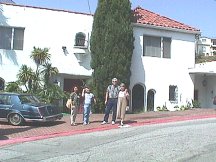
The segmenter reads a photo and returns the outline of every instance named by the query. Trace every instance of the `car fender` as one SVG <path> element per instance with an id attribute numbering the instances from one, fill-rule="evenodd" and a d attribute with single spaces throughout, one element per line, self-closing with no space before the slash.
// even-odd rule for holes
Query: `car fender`
<path id="1" fill-rule="evenodd" d="M 25 119 L 23 115 L 22 115 L 20 111 L 13 109 L 12 111 L 8 113 L 7 118 L 7 120 L 9 120 L 9 116 L 12 114 L 19 114 L 23 119 L 25 122 Z"/>

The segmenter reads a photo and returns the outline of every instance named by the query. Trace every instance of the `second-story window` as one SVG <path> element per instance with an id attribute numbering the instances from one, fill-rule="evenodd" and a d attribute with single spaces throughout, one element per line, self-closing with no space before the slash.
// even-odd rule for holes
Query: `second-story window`
<path id="1" fill-rule="evenodd" d="M 148 36 L 144 35 L 143 38 L 143 56 L 147 56 L 163 58 L 171 58 L 171 38 L 164 37 Z"/>
<path id="2" fill-rule="evenodd" d="M 24 34 L 24 28 L 10 27 L 0 26 L 0 49 L 15 50 L 23 50 Z"/>
<path id="3" fill-rule="evenodd" d="M 75 46 L 85 46 L 86 36 L 84 33 L 80 32 L 76 34 L 75 41 Z"/>
<path id="4" fill-rule="evenodd" d="M 206 41 L 206 39 L 202 39 L 202 42 L 205 43 Z"/>

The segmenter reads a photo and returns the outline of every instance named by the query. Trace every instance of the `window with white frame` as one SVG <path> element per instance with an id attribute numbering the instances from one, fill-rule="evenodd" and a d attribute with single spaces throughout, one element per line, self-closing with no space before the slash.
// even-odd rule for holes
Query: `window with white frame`
<path id="1" fill-rule="evenodd" d="M 23 50 L 24 34 L 24 28 L 12 27 L 10 27 L 0 26 L 0 49 L 15 50 Z"/>
<path id="2" fill-rule="evenodd" d="M 178 87 L 175 85 L 170 85 L 169 88 L 169 101 L 174 102 L 178 102 Z"/>
<path id="3" fill-rule="evenodd" d="M 143 56 L 147 56 L 163 58 L 171 58 L 171 38 L 166 37 L 162 37 L 150 36 L 144 35 L 143 38 Z"/>

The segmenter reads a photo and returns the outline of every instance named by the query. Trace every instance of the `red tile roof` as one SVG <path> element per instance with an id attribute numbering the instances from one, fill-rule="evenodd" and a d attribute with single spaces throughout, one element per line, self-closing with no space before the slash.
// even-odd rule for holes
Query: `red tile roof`
<path id="1" fill-rule="evenodd" d="M 134 18 L 134 23 L 149 25 L 160 27 L 172 28 L 177 29 L 191 31 L 195 32 L 199 32 L 200 30 L 182 23 L 176 21 L 166 17 L 152 12 L 144 9 L 140 7 L 138 7 L 133 10 Z"/>

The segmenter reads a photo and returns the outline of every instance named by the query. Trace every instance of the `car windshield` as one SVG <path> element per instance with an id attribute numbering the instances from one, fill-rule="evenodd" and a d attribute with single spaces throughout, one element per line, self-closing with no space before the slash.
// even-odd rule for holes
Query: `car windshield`
<path id="1" fill-rule="evenodd" d="M 35 96 L 29 95 L 20 95 L 19 97 L 21 102 L 24 103 L 40 103 L 39 99 Z"/>

